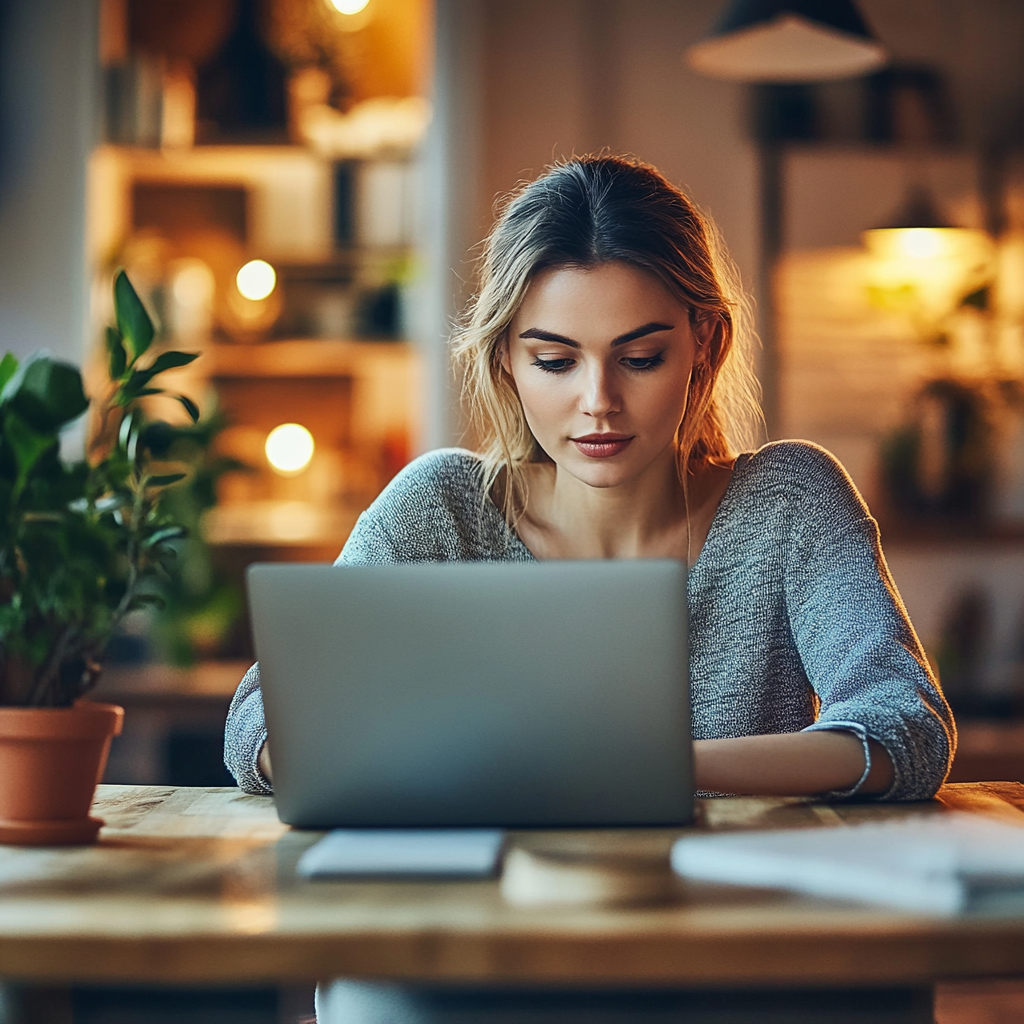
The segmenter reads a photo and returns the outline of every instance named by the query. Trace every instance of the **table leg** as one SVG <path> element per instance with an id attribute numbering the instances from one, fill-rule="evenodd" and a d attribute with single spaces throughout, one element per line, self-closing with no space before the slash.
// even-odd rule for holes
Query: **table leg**
<path id="1" fill-rule="evenodd" d="M 870 1024 L 934 1024 L 932 989 L 771 989 L 695 990 L 501 989 L 429 988 L 358 982 L 337 981 L 317 987 L 317 1024 L 497 1024 Z"/>

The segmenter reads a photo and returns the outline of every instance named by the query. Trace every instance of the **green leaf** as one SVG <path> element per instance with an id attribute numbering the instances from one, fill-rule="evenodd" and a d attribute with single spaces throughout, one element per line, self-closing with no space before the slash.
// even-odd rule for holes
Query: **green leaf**
<path id="1" fill-rule="evenodd" d="M 158 544 L 171 540 L 181 539 L 187 536 L 188 532 L 184 527 L 178 526 L 170 526 L 159 529 L 143 541 L 143 548 L 150 548 Z"/>
<path id="2" fill-rule="evenodd" d="M 114 298 L 116 318 L 119 331 L 128 344 L 132 357 L 132 362 L 147 351 L 152 342 L 155 332 L 153 323 L 140 298 L 123 270 L 116 275 L 114 286 Z"/>
<path id="3" fill-rule="evenodd" d="M 166 455 L 172 444 L 180 438 L 180 431 L 176 428 L 162 420 L 148 422 L 141 431 L 140 442 L 157 458 Z"/>
<path id="4" fill-rule="evenodd" d="M 8 352 L 4 356 L 0 363 L 0 393 L 7 383 L 14 374 L 18 368 L 18 360 L 13 354 Z"/>
<path id="5" fill-rule="evenodd" d="M 200 415 L 200 411 L 197 405 L 191 399 L 184 395 L 176 395 L 175 397 L 183 406 L 191 419 L 194 423 L 199 421 Z"/>
<path id="6" fill-rule="evenodd" d="M 161 388 L 147 387 L 140 390 L 135 397 L 142 397 L 152 395 L 165 394 L 165 389 Z"/>
<path id="7" fill-rule="evenodd" d="M 127 380 L 120 388 L 122 404 L 126 404 L 139 396 L 143 389 L 147 387 L 153 375 L 149 370 L 132 370 Z"/>
<path id="8" fill-rule="evenodd" d="M 127 363 L 127 356 L 120 333 L 115 328 L 108 326 L 106 330 L 106 341 L 109 358 L 109 372 L 112 380 L 119 380 L 125 372 Z"/>
<path id="9" fill-rule="evenodd" d="M 200 353 L 189 353 L 172 350 L 163 353 L 157 357 L 147 371 L 153 376 L 170 369 L 186 366 L 193 362 L 199 357 Z"/>
<path id="10" fill-rule="evenodd" d="M 165 487 L 183 480 L 188 475 L 183 473 L 170 474 L 148 477 L 146 481 L 146 486 L 161 487 Z"/>
<path id="11" fill-rule="evenodd" d="M 82 414 L 89 405 L 83 390 L 81 375 L 77 367 L 69 363 L 54 360 L 46 353 L 39 353 L 22 362 L 5 383 L 0 401 L 11 406 L 29 426 L 41 433 L 55 433 Z"/>
<path id="12" fill-rule="evenodd" d="M 122 448 L 127 448 L 134 423 L 134 412 L 129 412 L 123 418 L 119 430 L 119 443 Z"/>
<path id="13" fill-rule="evenodd" d="M 127 497 L 116 495 L 110 495 L 95 500 L 94 507 L 98 513 L 105 513 L 121 507 L 129 503 Z"/>
<path id="14" fill-rule="evenodd" d="M 139 450 L 138 446 L 139 430 L 136 423 L 136 417 L 134 412 L 129 412 L 123 419 L 119 432 L 119 442 L 129 461 L 134 463 Z"/>
<path id="15" fill-rule="evenodd" d="M 35 431 L 18 416 L 13 414 L 8 414 L 5 427 L 6 438 L 13 451 L 18 471 L 18 487 L 23 486 L 33 468 L 46 451 L 57 444 L 56 438 L 51 434 L 42 434 Z"/>

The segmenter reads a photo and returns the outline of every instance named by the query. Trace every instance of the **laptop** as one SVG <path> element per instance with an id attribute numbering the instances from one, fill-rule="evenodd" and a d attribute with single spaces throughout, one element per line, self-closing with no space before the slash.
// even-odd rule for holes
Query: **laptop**
<path id="1" fill-rule="evenodd" d="M 279 817 L 289 825 L 312 828 L 540 828 L 676 826 L 691 822 L 694 810 L 687 651 L 686 569 L 667 559 L 538 563 L 431 563 L 378 567 L 339 567 L 305 564 L 255 564 L 248 569 L 249 604 L 260 670 Z"/>

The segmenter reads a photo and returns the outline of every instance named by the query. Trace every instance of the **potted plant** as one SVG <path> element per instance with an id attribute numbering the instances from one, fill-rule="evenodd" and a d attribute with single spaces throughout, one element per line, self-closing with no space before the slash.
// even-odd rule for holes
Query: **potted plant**
<path id="1" fill-rule="evenodd" d="M 40 353 L 20 362 L 8 353 L 0 363 L 0 843 L 46 844 L 92 842 L 102 822 L 88 814 L 113 736 L 120 732 L 124 709 L 84 699 L 98 680 L 104 649 L 118 623 L 131 611 L 160 601 L 152 586 L 175 558 L 174 542 L 186 532 L 160 508 L 164 489 L 185 477 L 182 467 L 160 462 L 175 428 L 144 413 L 142 399 L 166 392 L 155 382 L 164 371 L 191 363 L 198 355 L 170 350 L 147 359 L 154 337 L 154 324 L 123 270 L 114 281 L 116 324 L 105 332 L 109 379 L 94 403 L 97 423 L 86 459 L 68 461 L 60 453 L 60 433 L 90 407 L 78 368 Z M 172 394 L 196 422 L 199 410 L 188 397 Z"/>

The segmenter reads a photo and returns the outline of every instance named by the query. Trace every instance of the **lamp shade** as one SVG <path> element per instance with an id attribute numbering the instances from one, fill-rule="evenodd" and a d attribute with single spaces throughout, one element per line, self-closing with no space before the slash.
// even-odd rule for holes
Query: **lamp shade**
<path id="1" fill-rule="evenodd" d="M 983 231 L 953 226 L 939 211 L 932 195 L 924 186 L 918 184 L 910 187 L 898 212 L 883 225 L 864 231 L 862 236 L 864 243 L 876 258 L 904 261 L 929 261 L 939 259 L 954 259 L 965 265 L 983 264 L 992 256 L 991 238 Z"/>
<path id="2" fill-rule="evenodd" d="M 713 77 L 752 82 L 807 82 L 846 78 L 864 74 L 881 66 L 886 61 L 886 52 L 867 26 L 852 0 L 733 0 L 707 38 L 686 51 L 687 63 L 697 72 Z"/>
<path id="3" fill-rule="evenodd" d="M 939 326 L 967 295 L 985 287 L 992 279 L 995 251 L 991 238 L 983 231 L 952 226 L 939 211 L 931 194 L 922 184 L 910 186 L 900 210 L 885 225 L 864 231 L 862 237 L 871 259 L 868 269 L 869 293 L 876 304 L 910 313 L 918 325 L 932 325 L 926 329 L 941 334 Z"/>

